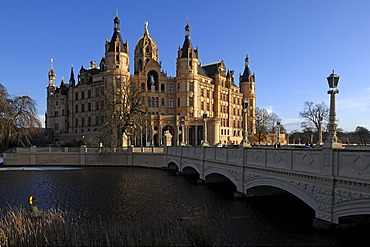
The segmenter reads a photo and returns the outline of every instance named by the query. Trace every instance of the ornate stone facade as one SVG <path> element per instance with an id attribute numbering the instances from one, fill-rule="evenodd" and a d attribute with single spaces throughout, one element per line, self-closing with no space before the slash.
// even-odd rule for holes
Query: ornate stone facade
<path id="1" fill-rule="evenodd" d="M 120 20 L 117 15 L 114 19 L 114 31 L 110 41 L 106 40 L 105 49 L 105 55 L 101 60 L 98 67 L 95 62 L 91 62 L 88 70 L 81 66 L 77 83 L 74 78 L 74 72 L 72 67 L 69 82 L 61 81 L 60 86 L 55 86 L 55 79 L 56 75 L 52 63 L 49 73 L 49 84 L 47 88 L 47 99 L 46 128 L 52 129 L 54 134 L 54 141 L 63 143 L 68 142 L 80 142 L 97 145 L 101 142 L 99 138 L 99 127 L 103 125 L 110 116 L 106 109 L 107 102 L 101 97 L 106 93 L 108 88 L 117 88 L 118 80 L 126 82 L 135 83 L 145 101 L 147 112 L 145 123 L 137 127 L 131 137 L 131 144 L 139 146 L 162 145 L 164 132 L 168 131 L 172 136 L 171 145 L 187 145 L 198 146 L 203 143 L 205 135 L 205 123 L 207 127 L 207 140 L 210 145 L 218 143 L 238 145 L 242 139 L 242 100 L 247 99 L 249 103 L 248 110 L 248 129 L 250 133 L 255 133 L 256 96 L 255 91 L 255 77 L 249 67 L 249 58 L 247 54 L 245 61 L 245 69 L 239 77 L 239 88 L 234 81 L 234 71 L 227 69 L 223 61 L 204 65 L 200 63 L 198 49 L 194 49 L 190 37 L 190 27 L 188 23 L 185 28 L 185 38 L 182 46 L 178 50 L 176 62 L 176 76 L 167 75 L 159 61 L 157 44 L 149 34 L 148 23 L 145 23 L 143 35 L 136 44 L 134 52 L 134 75 L 130 74 L 128 42 L 123 41 L 120 30 Z"/>

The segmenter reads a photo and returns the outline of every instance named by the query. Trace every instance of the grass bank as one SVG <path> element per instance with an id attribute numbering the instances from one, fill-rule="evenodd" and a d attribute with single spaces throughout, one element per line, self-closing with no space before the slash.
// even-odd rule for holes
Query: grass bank
<path id="1" fill-rule="evenodd" d="M 32 217 L 29 213 L 27 209 L 20 208 L 14 209 L 15 208 L 5 211 L 0 211 L 0 246 L 214 246 L 219 245 L 217 239 L 217 229 L 213 229 L 211 222 L 207 217 L 203 218 L 181 220 L 181 219 L 159 217 L 154 215 L 149 218 L 143 219 L 139 217 L 132 217 L 119 221 L 113 217 L 109 219 L 102 219 L 101 217 L 82 214 L 81 213 L 69 212 L 53 209 L 44 212 L 38 217 Z"/>

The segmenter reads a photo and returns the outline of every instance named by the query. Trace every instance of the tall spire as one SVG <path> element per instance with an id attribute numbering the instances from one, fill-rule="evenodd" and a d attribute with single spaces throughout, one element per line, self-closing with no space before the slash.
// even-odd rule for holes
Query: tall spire
<path id="1" fill-rule="evenodd" d="M 249 58 L 248 53 L 246 54 L 245 63 L 245 68 L 243 73 L 240 78 L 240 82 L 249 82 L 254 81 L 254 73 L 253 75 L 249 67 L 249 63 L 250 59 Z"/>
<path id="2" fill-rule="evenodd" d="M 49 85 L 53 85 L 54 87 L 54 83 L 56 75 L 53 68 L 53 60 L 51 57 L 50 69 L 48 73 L 49 83 Z"/>
<path id="3" fill-rule="evenodd" d="M 187 23 L 185 27 L 185 39 L 183 45 L 181 49 L 182 50 L 181 57 L 182 58 L 197 58 L 197 55 L 194 50 L 190 39 L 190 28 L 189 21 L 187 18 Z"/>
<path id="4" fill-rule="evenodd" d="M 185 28 L 185 37 L 186 39 L 190 39 L 190 30 L 189 19 L 187 19 L 187 24 Z"/>
<path id="5" fill-rule="evenodd" d="M 114 19 L 114 31 L 116 32 L 120 32 L 120 20 L 118 16 L 118 9 L 116 9 L 116 15 Z"/>
<path id="6" fill-rule="evenodd" d="M 70 85 L 75 86 L 75 80 L 74 75 L 73 64 L 71 67 L 71 70 L 69 82 Z"/>
<path id="7" fill-rule="evenodd" d="M 249 58 L 248 53 L 246 53 L 245 64 L 246 67 L 249 67 Z"/>

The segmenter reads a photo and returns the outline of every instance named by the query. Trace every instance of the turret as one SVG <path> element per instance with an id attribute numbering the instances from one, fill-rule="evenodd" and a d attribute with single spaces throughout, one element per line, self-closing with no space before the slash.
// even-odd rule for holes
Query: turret
<path id="1" fill-rule="evenodd" d="M 75 85 L 75 80 L 74 76 L 73 65 L 71 67 L 71 71 L 70 75 L 69 84 L 74 87 Z"/>
<path id="2" fill-rule="evenodd" d="M 255 133 L 255 126 L 256 104 L 255 83 L 255 74 L 251 72 L 249 65 L 249 58 L 248 54 L 246 54 L 245 63 L 245 68 L 243 74 L 239 76 L 240 91 L 243 95 L 243 98 L 248 100 L 249 104 L 248 105 L 249 112 L 248 113 L 248 129 L 253 133 Z"/>
<path id="3" fill-rule="evenodd" d="M 190 26 L 188 22 L 187 21 L 187 25 L 185 27 L 185 37 L 184 42 L 182 47 L 178 49 L 177 66 L 177 74 L 179 75 L 185 73 L 190 72 L 194 74 L 198 74 L 198 49 L 194 49 L 190 38 Z"/>
<path id="4" fill-rule="evenodd" d="M 106 41 L 106 47 L 105 45 L 106 55 L 106 63 L 107 69 L 119 69 L 127 72 L 129 71 L 129 67 L 128 42 L 123 42 L 123 40 L 120 33 L 120 20 L 118 16 L 118 11 L 116 12 L 116 16 L 114 19 L 114 31 L 111 39 L 110 42 Z"/>

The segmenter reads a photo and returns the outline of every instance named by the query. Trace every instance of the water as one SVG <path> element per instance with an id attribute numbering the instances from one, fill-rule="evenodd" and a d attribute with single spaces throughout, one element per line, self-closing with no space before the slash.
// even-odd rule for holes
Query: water
<path id="1" fill-rule="evenodd" d="M 357 232 L 350 231 L 336 232 L 322 232 L 312 229 L 313 211 L 297 199 L 289 196 L 277 196 L 262 198 L 251 198 L 246 200 L 234 199 L 233 194 L 234 187 L 230 184 L 212 185 L 197 184 L 194 177 L 176 176 L 167 171 L 152 169 L 120 167 L 91 168 L 64 170 L 32 170 L 0 171 L 0 208 L 5 210 L 11 207 L 28 207 L 28 199 L 31 194 L 37 197 L 39 209 L 46 210 L 52 208 L 78 212 L 97 213 L 103 217 L 108 217 L 124 220 L 131 216 L 149 217 L 153 215 L 164 215 L 171 214 L 180 219 L 190 219 L 198 217 L 205 211 L 212 218 L 214 223 L 220 228 L 222 233 L 220 237 L 224 245 L 251 246 L 283 245 L 288 246 L 339 246 L 351 243 L 359 237 Z"/>

